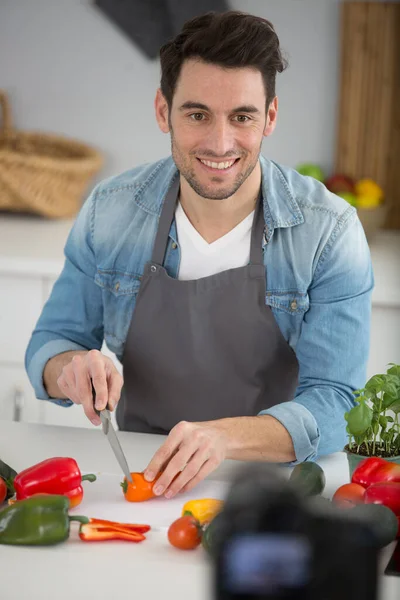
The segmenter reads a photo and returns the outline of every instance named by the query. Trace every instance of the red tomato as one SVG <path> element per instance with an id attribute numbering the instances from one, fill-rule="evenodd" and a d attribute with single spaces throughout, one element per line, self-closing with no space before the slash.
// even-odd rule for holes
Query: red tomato
<path id="1" fill-rule="evenodd" d="M 185 550 L 194 549 L 201 543 L 201 529 L 199 523 L 194 517 L 188 515 L 179 518 L 170 525 L 168 532 L 168 540 L 174 547 Z"/>
<path id="2" fill-rule="evenodd" d="M 332 499 L 333 502 L 340 507 L 345 508 L 349 508 L 353 507 L 357 504 L 363 503 L 364 501 L 365 488 L 358 484 L 354 483 L 349 483 L 343 485 L 337 489 Z"/>
<path id="3" fill-rule="evenodd" d="M 0 504 L 3 503 L 6 498 L 7 494 L 7 487 L 5 482 L 1 477 L 0 479 Z"/>

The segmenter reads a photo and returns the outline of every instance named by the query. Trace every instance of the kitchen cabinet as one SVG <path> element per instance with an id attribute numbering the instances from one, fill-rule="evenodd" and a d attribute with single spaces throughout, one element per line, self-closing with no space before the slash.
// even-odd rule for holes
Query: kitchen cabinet
<path id="1" fill-rule="evenodd" d="M 72 220 L 50 221 L 33 217 L 14 215 L 2 215 L 0 219 L 0 419 L 69 426 L 92 427 L 79 406 L 65 408 L 35 398 L 24 368 L 25 350 L 33 328 L 60 272 L 64 263 L 63 248 L 72 224 Z M 384 371 L 388 362 L 400 362 L 400 232 L 381 231 L 370 243 L 375 275 L 375 287 L 373 295 L 371 330 L 371 347 L 367 376 Z M 104 346 L 103 351 L 112 358 L 121 373 L 123 369 L 114 355 Z"/>

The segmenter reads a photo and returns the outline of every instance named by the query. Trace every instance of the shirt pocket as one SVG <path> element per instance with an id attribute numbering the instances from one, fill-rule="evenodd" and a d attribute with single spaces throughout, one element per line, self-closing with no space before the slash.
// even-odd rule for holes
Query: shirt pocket
<path id="1" fill-rule="evenodd" d="M 95 282 L 102 289 L 104 317 L 104 337 L 108 347 L 113 352 L 119 357 L 122 356 L 125 343 L 134 310 L 141 282 L 141 275 L 115 270 L 100 270 L 99 268 L 95 276 Z"/>
<path id="2" fill-rule="evenodd" d="M 266 295 L 266 303 L 271 309 L 277 323 L 285 339 L 294 350 L 300 336 L 303 320 L 306 313 L 309 309 L 309 298 L 308 294 L 297 290 L 281 291 L 271 290 L 267 290 Z"/>

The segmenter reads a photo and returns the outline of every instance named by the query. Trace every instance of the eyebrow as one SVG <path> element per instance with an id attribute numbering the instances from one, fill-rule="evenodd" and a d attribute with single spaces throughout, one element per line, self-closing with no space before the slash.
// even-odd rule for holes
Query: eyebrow
<path id="1" fill-rule="evenodd" d="M 206 105 L 202 103 L 198 102 L 191 101 L 187 101 L 180 106 L 179 110 L 181 111 L 194 109 L 198 109 L 207 111 L 211 112 L 210 108 Z M 253 105 L 241 105 L 241 106 L 234 108 L 231 112 L 237 113 L 242 112 L 251 113 L 256 114 L 261 112 Z"/>

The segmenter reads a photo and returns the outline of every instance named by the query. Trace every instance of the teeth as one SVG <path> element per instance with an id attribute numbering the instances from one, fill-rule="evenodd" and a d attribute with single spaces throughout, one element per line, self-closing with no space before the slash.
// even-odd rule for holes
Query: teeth
<path id="1" fill-rule="evenodd" d="M 201 160 L 202 163 L 209 167 L 211 167 L 215 169 L 220 169 L 218 170 L 226 169 L 230 167 L 234 164 L 235 160 L 235 159 L 230 161 L 217 163 L 209 161 Z"/>

